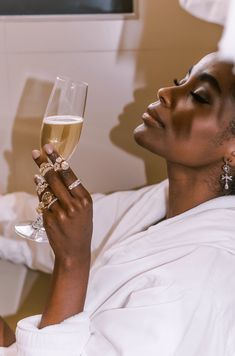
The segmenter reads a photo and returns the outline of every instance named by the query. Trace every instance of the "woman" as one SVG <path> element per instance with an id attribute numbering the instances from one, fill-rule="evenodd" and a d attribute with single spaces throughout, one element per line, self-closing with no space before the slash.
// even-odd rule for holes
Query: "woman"
<path id="1" fill-rule="evenodd" d="M 134 356 L 145 355 L 229 356 L 235 354 L 235 202 L 232 172 L 235 165 L 235 77 L 232 73 L 232 66 L 218 61 L 216 53 L 207 56 L 194 66 L 181 81 L 175 80 L 174 86 L 158 90 L 158 101 L 150 105 L 143 117 L 143 122 L 134 132 L 135 139 L 141 146 L 166 158 L 169 180 L 137 191 L 115 193 L 105 197 L 98 197 L 94 204 L 93 231 L 92 235 L 92 203 L 90 195 L 77 179 L 72 171 L 63 166 L 50 144 L 45 146 L 45 153 L 55 165 L 57 172 L 45 162 L 39 151 L 33 151 L 33 157 L 46 179 L 48 186 L 40 195 L 40 201 L 44 198 L 43 213 L 45 226 L 55 257 L 52 286 L 43 314 L 25 319 L 19 322 L 16 335 L 18 351 L 13 347 L 2 349 L 3 355 L 35 356 L 39 355 L 114 356 L 123 355 Z M 45 192 L 50 198 L 50 190 L 57 199 L 51 198 L 46 203 Z M 43 185 L 41 178 L 37 177 L 38 187 Z"/>

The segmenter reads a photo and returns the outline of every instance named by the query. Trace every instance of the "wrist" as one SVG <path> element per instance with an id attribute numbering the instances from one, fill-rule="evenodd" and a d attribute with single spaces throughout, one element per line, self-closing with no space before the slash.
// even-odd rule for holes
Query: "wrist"
<path id="1" fill-rule="evenodd" d="M 54 268 L 50 293 L 42 318 L 39 328 L 54 324 L 57 324 L 71 316 L 83 311 L 85 301 L 90 269 L 90 256 L 83 256 L 84 258 L 80 259 L 66 258 L 60 259 L 56 258 Z"/>
<path id="2" fill-rule="evenodd" d="M 67 273 L 65 272 L 72 273 L 78 271 L 84 270 L 85 269 L 90 268 L 90 262 L 91 258 L 90 253 L 79 257 L 80 256 L 73 257 L 55 258 L 54 271 L 54 272 L 63 273 Z"/>

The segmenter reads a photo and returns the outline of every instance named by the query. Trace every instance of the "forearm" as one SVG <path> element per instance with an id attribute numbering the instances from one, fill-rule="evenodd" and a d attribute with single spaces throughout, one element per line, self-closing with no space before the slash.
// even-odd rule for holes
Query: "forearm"
<path id="1" fill-rule="evenodd" d="M 78 262 L 65 265 L 56 261 L 55 264 L 53 274 L 51 289 L 41 320 L 39 327 L 40 328 L 59 323 L 66 319 L 83 311 L 85 301 L 88 282 L 90 266 L 90 257 L 86 257 Z"/>
<path id="2" fill-rule="evenodd" d="M 14 333 L 3 319 L 0 316 L 0 347 L 7 347 L 14 343 L 15 341 L 15 335 Z"/>
<path id="3" fill-rule="evenodd" d="M 48 163 L 47 159 L 37 151 L 33 151 L 33 157 L 35 161 L 40 168 L 46 184 L 46 189 L 38 195 L 42 204 L 44 195 L 48 193 L 51 198 L 56 197 L 53 201 L 53 204 L 43 204 L 42 212 L 44 225 L 48 239 L 55 255 L 55 262 L 53 274 L 51 290 L 38 328 L 40 328 L 59 323 L 70 317 L 83 311 L 86 296 L 90 265 L 90 250 L 93 224 L 92 220 L 93 216 L 92 201 L 90 194 L 83 186 L 71 169 L 68 167 L 64 169 L 61 162 L 60 170 L 55 168 L 62 159 L 51 145 L 44 145 L 44 151 L 48 158 L 54 165 L 50 167 L 49 171 L 43 172 L 43 165 Z M 39 188 L 42 178 L 34 180 Z M 70 188 L 74 182 L 78 182 L 74 187 Z"/>

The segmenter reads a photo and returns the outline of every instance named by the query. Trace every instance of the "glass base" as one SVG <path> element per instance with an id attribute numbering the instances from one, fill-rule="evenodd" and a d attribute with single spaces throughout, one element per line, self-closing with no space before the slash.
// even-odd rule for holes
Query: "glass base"
<path id="1" fill-rule="evenodd" d="M 40 225 L 36 223 L 38 222 L 27 221 L 29 222 L 18 223 L 20 224 L 15 225 L 15 232 L 20 236 L 26 239 L 37 242 L 44 243 L 48 243 L 48 239 L 46 233 L 46 232 L 43 226 L 38 226 Z"/>

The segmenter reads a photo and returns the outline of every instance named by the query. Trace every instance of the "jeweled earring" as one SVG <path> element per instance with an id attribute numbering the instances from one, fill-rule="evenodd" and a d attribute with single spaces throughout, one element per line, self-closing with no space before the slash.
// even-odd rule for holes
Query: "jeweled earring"
<path id="1" fill-rule="evenodd" d="M 221 180 L 224 184 L 224 188 L 227 192 L 229 189 L 229 182 L 232 182 L 233 178 L 231 174 L 230 176 L 231 168 L 229 164 L 227 159 L 226 161 L 225 159 L 225 163 L 222 168 L 223 172 L 224 172 L 221 177 Z"/>

